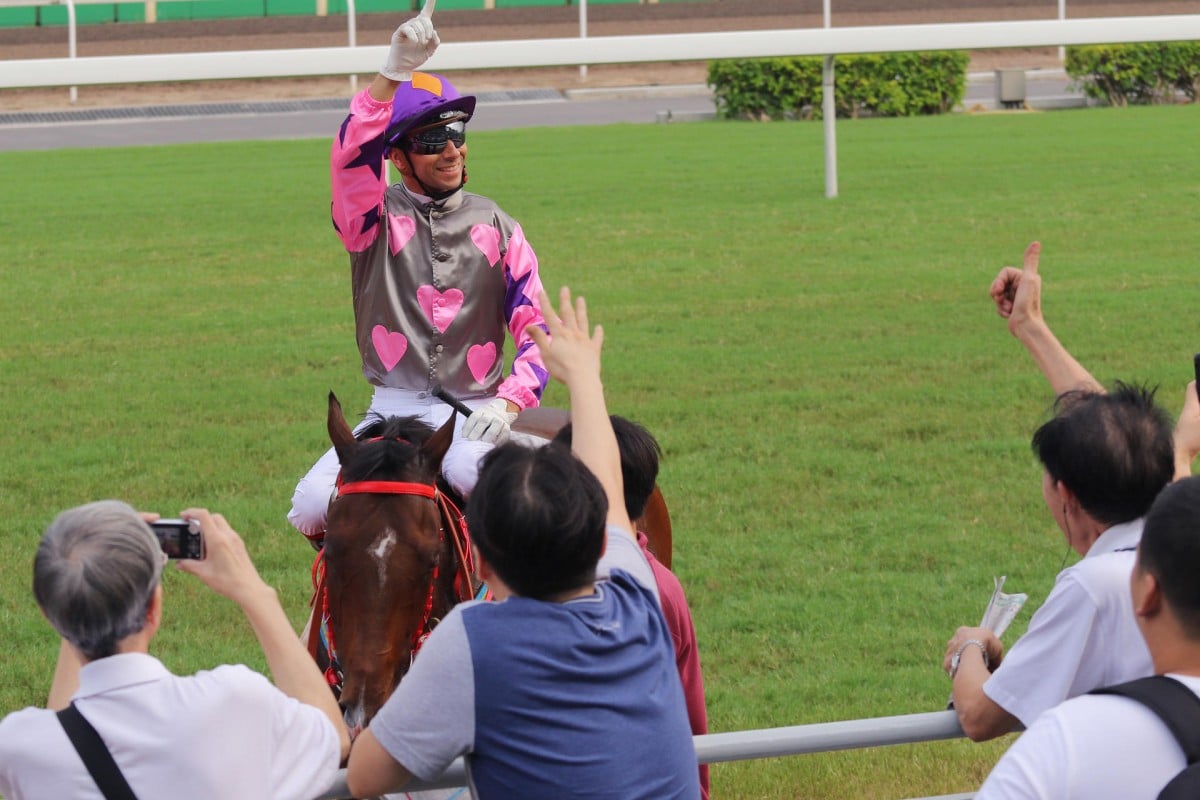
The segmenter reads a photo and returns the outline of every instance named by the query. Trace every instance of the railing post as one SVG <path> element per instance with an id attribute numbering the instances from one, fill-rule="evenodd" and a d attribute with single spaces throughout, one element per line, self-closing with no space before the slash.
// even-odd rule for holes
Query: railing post
<path id="1" fill-rule="evenodd" d="M 579 16 L 580 38 L 584 40 L 587 36 L 587 0 L 579 0 Z M 579 68 L 580 80 L 585 82 L 587 78 L 588 65 L 582 63 Z"/>
<path id="2" fill-rule="evenodd" d="M 348 46 L 352 48 L 356 47 L 356 13 L 355 0 L 346 0 L 347 8 L 348 42 Z M 351 95 L 357 94 L 357 88 L 358 82 L 356 73 L 350 73 L 349 82 Z"/>
<path id="3" fill-rule="evenodd" d="M 77 39 L 76 16 L 74 0 L 64 0 L 67 9 L 68 17 L 68 57 L 74 60 L 77 56 Z M 76 104 L 78 96 L 78 90 L 76 85 L 69 86 L 69 100 L 71 104 Z"/>
<path id="4" fill-rule="evenodd" d="M 824 140 L 825 170 L 825 197 L 830 198 L 838 197 L 836 130 L 835 66 L 834 56 L 830 54 L 825 56 L 823 63 L 822 78 L 822 105 Z M 824 28 L 831 28 L 831 0 L 824 0 L 823 6 Z"/>
<path id="5" fill-rule="evenodd" d="M 1065 21 L 1066 17 L 1066 0 L 1058 0 L 1058 19 L 1061 21 Z M 1058 48 L 1058 55 L 1060 66 L 1065 65 L 1065 47 L 1061 45 Z"/>

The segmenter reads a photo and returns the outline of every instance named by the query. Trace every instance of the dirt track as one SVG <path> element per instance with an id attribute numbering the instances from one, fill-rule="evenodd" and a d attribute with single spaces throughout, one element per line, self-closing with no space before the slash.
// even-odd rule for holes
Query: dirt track
<path id="1" fill-rule="evenodd" d="M 79 56 L 343 46 L 347 40 L 346 18 L 306 16 L 146 24 L 119 23 L 83 26 L 78 34 Z M 601 5 L 588 8 L 588 36 L 816 27 L 822 25 L 821 0 L 699 0 L 683 3 Z M 77 107 L 341 96 L 348 92 L 345 77 L 289 80 L 235 81 L 80 88 Z M 1021 0 L 832 0 L 833 25 L 846 26 L 1055 18 L 1057 3 Z M 464 91 L 481 91 L 521 85 L 565 89 L 607 86 L 704 83 L 705 62 L 592 66 L 583 82 L 576 67 L 455 74 L 455 82 Z M 485 11 L 438 11 L 436 19 L 442 41 L 477 41 L 578 36 L 578 8 L 566 6 L 503 8 Z M 65 28 L 0 29 L 0 59 L 65 57 Z M 1195 0 L 1087 0 L 1067 3 L 1069 17 L 1195 13 Z M 989 70 L 998 67 L 1057 67 L 1055 48 L 973 52 L 972 70 Z M 0 90 L 0 108 L 7 110 L 69 108 L 66 90 Z M 360 45 L 385 44 L 395 26 L 409 13 L 358 15 L 357 40 Z"/>

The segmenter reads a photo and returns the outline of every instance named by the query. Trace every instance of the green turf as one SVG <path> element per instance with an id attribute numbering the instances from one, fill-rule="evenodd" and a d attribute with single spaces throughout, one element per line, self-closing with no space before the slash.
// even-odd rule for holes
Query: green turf
<path id="1" fill-rule="evenodd" d="M 1062 562 L 1065 545 L 1041 503 L 1040 474 L 1027 441 L 1053 399 L 1032 363 L 993 312 L 985 290 L 1000 265 L 1016 264 L 1030 239 L 1042 240 L 1046 315 L 1062 339 L 1097 376 L 1161 383 L 1164 405 L 1176 411 L 1200 340 L 1194 307 L 1200 170 L 1193 148 L 1200 111 L 1195 106 L 839 122 L 840 199 L 823 198 L 822 127 L 806 123 L 637 125 L 481 132 L 471 136 L 471 189 L 494 196 L 523 223 L 549 288 L 570 283 L 607 329 L 605 375 L 611 410 L 645 422 L 666 450 L 661 481 L 676 523 L 676 564 L 696 616 L 713 732 L 938 710 L 947 698 L 940 653 L 955 625 L 976 624 L 996 574 L 1040 604 Z M 346 259 L 328 223 L 327 141 L 301 141 L 0 154 L 2 418 L 0 627 L 7 636 L 0 713 L 43 700 L 57 646 L 29 596 L 29 564 L 38 536 L 57 509 L 111 495 L 168 515 L 194 503 L 222 511 L 239 530 L 298 624 L 308 602 L 310 549 L 283 521 L 293 485 L 324 448 L 324 395 L 333 388 L 353 415 L 370 399 L 354 346 Z M 909 797 L 974 789 L 1005 746 L 953 742 L 716 766 L 713 785 L 721 798 Z M 238 611 L 181 574 L 167 576 L 166 623 L 155 650 L 177 672 L 235 660 L 264 666 Z M 1025 628 L 1026 611 L 1006 639 Z"/>

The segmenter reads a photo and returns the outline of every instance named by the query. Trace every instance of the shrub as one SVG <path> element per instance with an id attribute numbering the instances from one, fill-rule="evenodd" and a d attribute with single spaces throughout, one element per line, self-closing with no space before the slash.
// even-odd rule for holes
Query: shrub
<path id="1" fill-rule="evenodd" d="M 1163 42 L 1153 43 L 1082 46 L 1066 48 L 1065 70 L 1088 97 L 1106 102 L 1114 107 L 1133 104 L 1161 104 L 1178 102 L 1181 94 L 1191 102 L 1196 102 L 1200 93 L 1200 42 Z"/>
<path id="2" fill-rule="evenodd" d="M 835 59 L 835 108 L 838 116 L 855 118 L 863 115 L 894 116 L 945 113 L 961 102 L 965 92 L 969 55 L 961 51 L 945 51 L 853 56 L 840 56 Z M 707 84 L 713 89 L 719 115 L 726 118 L 765 120 L 821 118 L 822 113 L 822 56 L 760 59 L 724 60 L 709 62 Z"/>

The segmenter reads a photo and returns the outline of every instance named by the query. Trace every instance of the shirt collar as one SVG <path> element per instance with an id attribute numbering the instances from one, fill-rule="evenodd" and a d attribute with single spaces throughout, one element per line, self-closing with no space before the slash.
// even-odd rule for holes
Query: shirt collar
<path id="1" fill-rule="evenodd" d="M 1129 522 L 1117 524 L 1105 530 L 1088 551 L 1085 558 L 1110 553 L 1121 550 L 1131 550 L 1136 548 L 1141 538 L 1144 520 L 1142 517 Z"/>
<path id="2" fill-rule="evenodd" d="M 83 666 L 80 672 L 80 686 L 72 699 L 78 699 L 138 684 L 152 682 L 166 677 L 171 674 L 159 660 L 145 653 L 122 653 L 89 662 Z"/>

